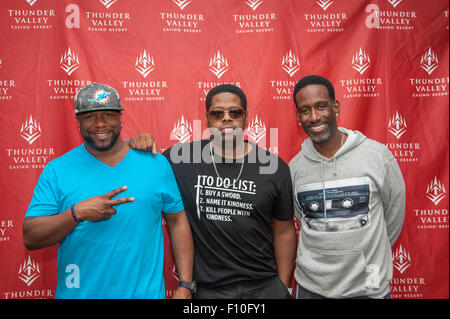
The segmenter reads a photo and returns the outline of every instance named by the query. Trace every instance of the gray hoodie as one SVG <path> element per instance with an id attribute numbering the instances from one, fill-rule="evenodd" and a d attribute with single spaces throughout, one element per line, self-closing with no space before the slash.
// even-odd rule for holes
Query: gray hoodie
<path id="1" fill-rule="evenodd" d="M 328 298 L 347 298 L 361 296 L 381 298 L 390 292 L 389 282 L 392 278 L 393 266 L 391 247 L 399 236 L 402 228 L 405 210 L 405 186 L 401 172 L 396 160 L 387 147 L 373 140 L 369 139 L 360 132 L 338 128 L 348 135 L 346 142 L 331 159 L 325 158 L 315 148 L 310 138 L 306 139 L 302 145 L 302 150 L 289 163 L 293 184 L 295 213 L 301 228 L 297 256 L 295 276 L 297 283 L 308 290 Z"/>

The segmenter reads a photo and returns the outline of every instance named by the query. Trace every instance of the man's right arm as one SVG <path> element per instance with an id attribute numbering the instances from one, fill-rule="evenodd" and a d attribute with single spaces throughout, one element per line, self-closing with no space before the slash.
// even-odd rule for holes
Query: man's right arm
<path id="1" fill-rule="evenodd" d="M 55 245 L 65 238 L 78 224 L 72 216 L 71 210 L 69 209 L 57 215 L 34 217 L 26 217 L 23 224 L 23 238 L 25 247 L 29 250 L 38 249 Z"/>
<path id="2" fill-rule="evenodd" d="M 31 217 L 26 217 L 23 224 L 23 237 L 24 243 L 27 249 L 31 250 L 43 248 L 55 245 L 65 238 L 78 224 L 74 217 L 70 208 L 61 213 L 47 216 Z M 111 199 L 128 188 L 123 186 L 107 193 L 103 195 L 93 197 L 74 205 L 74 214 L 80 222 L 85 220 L 96 221 L 108 219 L 117 212 L 114 206 L 135 201 L 133 197 L 120 198 L 116 199 Z"/>

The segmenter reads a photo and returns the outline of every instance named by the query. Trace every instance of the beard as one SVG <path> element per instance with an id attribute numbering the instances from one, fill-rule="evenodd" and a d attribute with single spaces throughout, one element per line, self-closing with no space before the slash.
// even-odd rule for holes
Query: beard
<path id="1" fill-rule="evenodd" d="M 327 142 L 331 137 L 331 131 L 329 127 L 328 127 L 326 131 L 320 134 L 317 134 L 306 129 L 306 133 L 311 139 L 314 144 L 322 144 Z"/>
<path id="2" fill-rule="evenodd" d="M 88 134 L 82 134 L 84 140 L 89 146 L 98 151 L 102 151 L 101 152 L 110 150 L 114 145 L 117 141 L 120 135 L 120 131 L 118 132 L 113 131 L 111 139 L 109 143 L 105 145 L 101 146 L 96 143 Z"/>
<path id="3" fill-rule="evenodd" d="M 312 142 L 316 144 L 322 144 L 327 142 L 338 132 L 336 119 L 332 118 L 326 118 L 328 119 L 324 119 L 318 123 L 313 124 L 315 125 L 308 124 L 302 125 L 302 127 L 307 135 L 311 138 Z M 316 127 L 321 125 L 325 125 L 325 129 L 319 132 L 314 132 L 314 130 L 312 130 L 312 127 Z"/>

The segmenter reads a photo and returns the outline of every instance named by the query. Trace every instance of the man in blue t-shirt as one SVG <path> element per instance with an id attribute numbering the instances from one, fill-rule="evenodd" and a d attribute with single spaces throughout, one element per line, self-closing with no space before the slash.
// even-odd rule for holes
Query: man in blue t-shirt
<path id="1" fill-rule="evenodd" d="M 119 95 L 115 89 L 103 84 L 94 83 L 81 89 L 75 98 L 75 114 L 84 143 L 52 161 L 44 169 L 37 184 L 24 221 L 23 232 L 25 246 L 29 249 L 38 249 L 58 244 L 58 274 L 56 298 L 98 298 L 107 299 L 130 298 L 165 298 L 163 271 L 164 253 L 161 213 L 164 213 L 170 235 L 176 267 L 181 284 L 175 293 L 174 298 L 191 298 L 190 284 L 192 280 L 193 244 L 190 227 L 170 164 L 162 154 L 153 155 L 130 149 L 128 143 L 120 138 L 122 109 Z M 116 198 L 120 194 L 125 197 Z"/>

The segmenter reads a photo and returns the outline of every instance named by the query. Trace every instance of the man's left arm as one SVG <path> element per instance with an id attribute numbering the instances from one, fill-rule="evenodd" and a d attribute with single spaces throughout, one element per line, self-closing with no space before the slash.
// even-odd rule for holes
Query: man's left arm
<path id="1" fill-rule="evenodd" d="M 274 245 L 275 255 L 279 276 L 282 282 L 288 287 L 290 286 L 292 272 L 294 267 L 296 254 L 297 245 L 295 225 L 294 224 L 293 219 L 284 221 L 273 219 L 273 239 Z"/>
<path id="2" fill-rule="evenodd" d="M 390 158 L 386 164 L 386 173 L 383 184 L 381 188 L 381 199 L 383 204 L 384 216 L 386 222 L 387 232 L 391 246 L 393 246 L 400 234 L 402 229 L 405 215 L 406 193 L 404 180 L 399 166 L 395 158 L 391 154 Z"/>
<path id="3" fill-rule="evenodd" d="M 193 245 L 193 240 L 190 225 L 184 210 L 178 213 L 163 213 L 166 220 L 170 236 L 174 259 L 178 275 L 180 281 L 192 282 L 194 243 Z M 182 287 L 178 287 L 172 299 L 192 299 L 191 291 L 189 289 Z"/>

